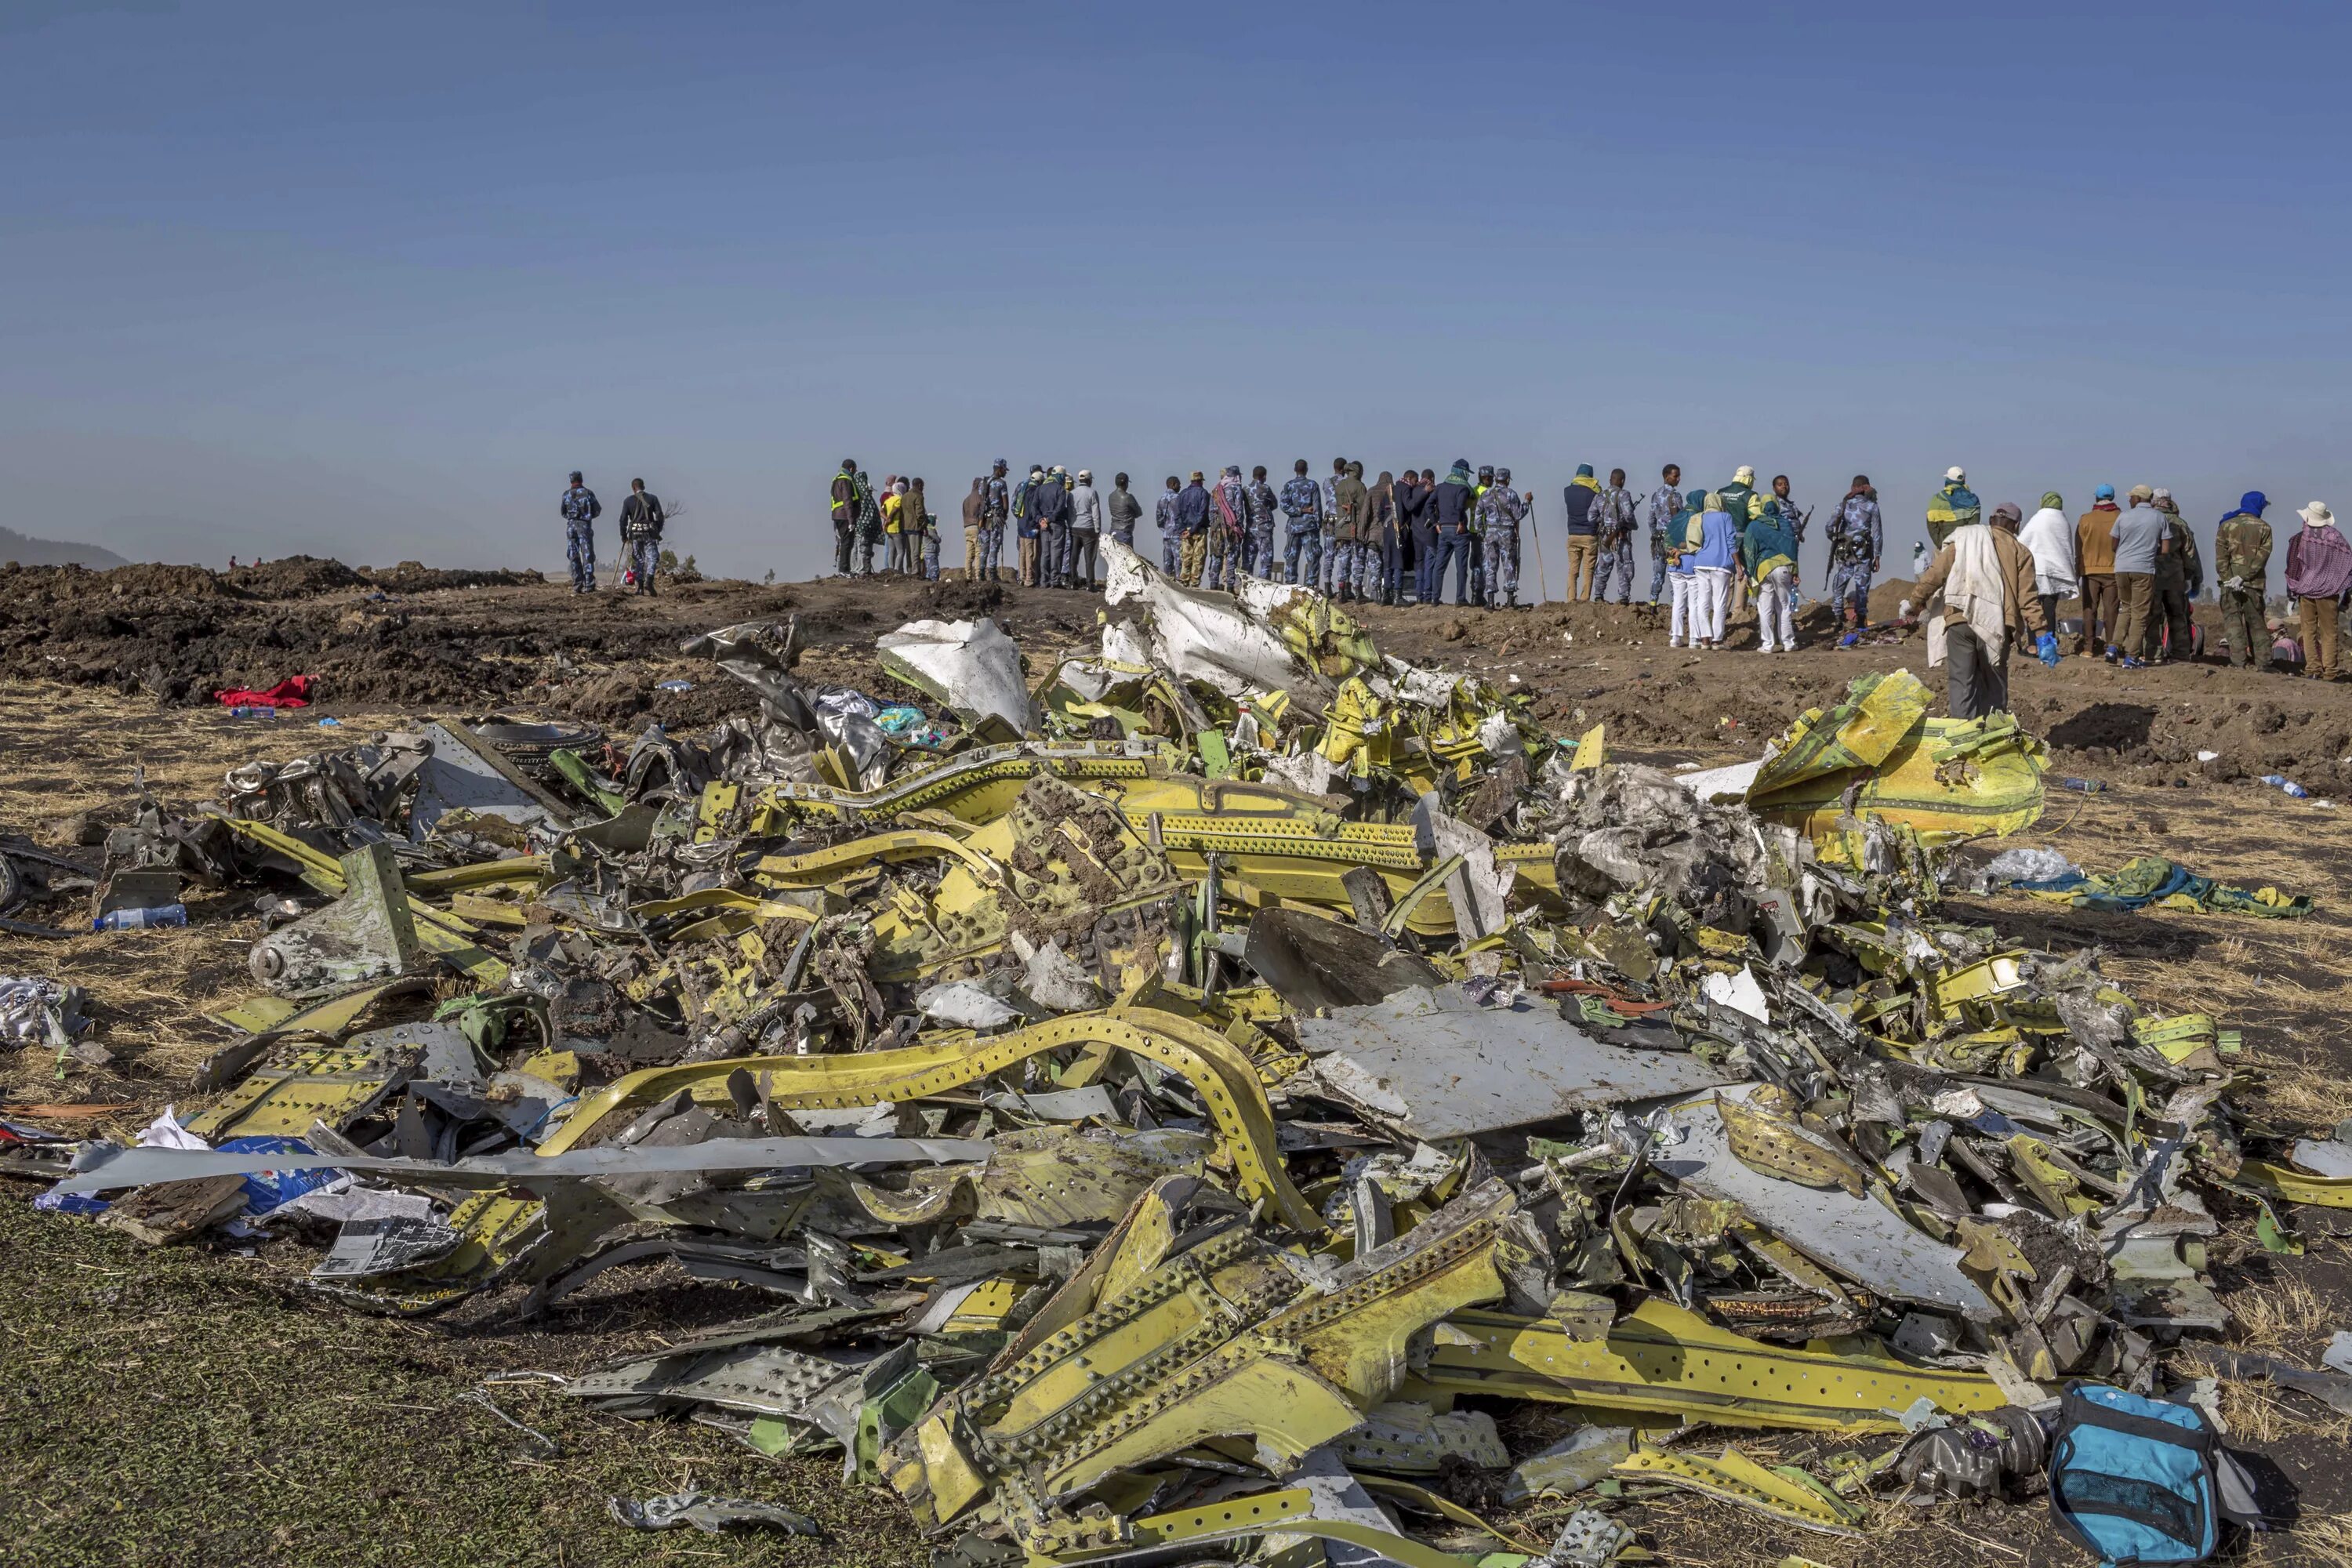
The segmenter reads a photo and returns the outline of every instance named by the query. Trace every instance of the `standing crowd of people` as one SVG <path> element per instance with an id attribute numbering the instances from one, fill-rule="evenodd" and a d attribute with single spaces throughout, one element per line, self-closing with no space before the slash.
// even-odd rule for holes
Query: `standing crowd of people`
<path id="1" fill-rule="evenodd" d="M 939 518 L 929 510 L 924 479 L 887 474 L 878 489 L 854 458 L 844 458 L 830 489 L 835 573 L 845 575 L 903 574 L 935 580 L 940 575 Z"/>
<path id="2" fill-rule="evenodd" d="M 1961 468 L 1952 467 L 1925 509 L 1928 545 L 1915 553 L 1914 604 L 1927 625 L 1931 664 L 1950 664 L 1955 712 L 1969 715 L 2005 705 L 2008 653 L 2029 637 L 2046 662 L 2057 661 L 2061 601 L 2082 600 L 2074 651 L 2128 668 L 2195 657 L 2204 637 L 2189 612 L 2207 578 L 2198 542 L 2166 488 L 2097 486 L 2090 511 L 2070 518 L 2058 492 L 2046 492 L 2031 518 L 2006 502 L 1987 518 Z M 1153 507 L 1163 569 L 1187 585 L 1232 590 L 1242 574 L 1314 587 L 1341 602 L 1443 605 L 1450 568 L 1454 605 L 1519 608 L 1524 549 L 1532 544 L 1533 501 L 1499 465 L 1382 471 L 1368 482 L 1362 460 L 1339 458 L 1319 482 L 1301 458 L 1277 489 L 1264 465 L 1168 476 Z M 1684 489 L 1680 465 L 1667 463 L 1646 495 L 1629 490 L 1624 469 L 1580 465 L 1563 494 L 1568 600 L 1634 605 L 1643 532 L 1650 564 L 1645 604 L 1670 606 L 1669 645 L 1715 650 L 1752 602 L 1763 652 L 1793 649 L 1802 549 L 1813 510 L 1797 506 L 1785 473 L 1760 490 L 1748 465 L 1717 488 Z M 1103 532 L 1133 549 L 1144 510 L 1125 472 L 1099 491 L 1089 469 L 1033 464 L 1017 483 L 1003 458 L 972 482 L 963 503 L 966 576 L 999 576 L 1007 527 L 1016 542 L 1015 575 L 1024 586 L 1084 589 L 1097 586 Z M 887 477 L 878 491 L 853 460 L 845 460 L 831 487 L 837 572 L 896 572 L 938 577 L 938 528 L 920 479 Z M 2280 628 L 2265 616 L 2273 539 L 2263 493 L 2250 490 L 2219 524 L 2214 565 L 2223 637 L 2232 664 L 2271 667 Z M 2300 642 L 2286 663 L 2333 678 L 2341 609 L 2352 588 L 2352 552 L 2324 503 L 2310 503 L 2285 552 L 2284 589 L 2301 607 Z M 1869 596 L 1883 563 L 1885 526 L 1875 487 L 1858 473 L 1826 521 L 1827 601 L 1847 641 L 1871 627 Z M 575 477 L 563 506 L 578 543 L 595 503 Z M 642 497 L 658 538 L 659 502 Z"/>

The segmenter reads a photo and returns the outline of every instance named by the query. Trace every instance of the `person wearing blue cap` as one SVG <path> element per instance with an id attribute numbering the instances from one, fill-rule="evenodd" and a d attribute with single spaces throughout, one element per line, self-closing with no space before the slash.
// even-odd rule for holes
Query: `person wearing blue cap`
<path id="1" fill-rule="evenodd" d="M 2083 610 L 2078 655 L 2090 657 L 2116 641 L 2121 606 L 2115 577 L 2114 527 L 2120 515 L 2112 484 L 2100 484 L 2095 490 L 2094 508 L 2076 521 L 2075 563 Z"/>
<path id="2" fill-rule="evenodd" d="M 2223 629 L 2232 667 L 2263 668 L 2271 641 L 2265 616 L 2267 567 L 2273 545 L 2272 531 L 2263 515 L 2269 504 L 2263 492 L 2249 491 L 2218 526 L 2214 570 L 2219 582 Z"/>

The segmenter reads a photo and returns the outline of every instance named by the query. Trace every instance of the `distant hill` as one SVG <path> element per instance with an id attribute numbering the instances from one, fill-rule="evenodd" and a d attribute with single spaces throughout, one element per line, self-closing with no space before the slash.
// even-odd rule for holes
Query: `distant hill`
<path id="1" fill-rule="evenodd" d="M 95 570 L 129 564 L 123 556 L 96 545 L 29 537 L 0 526 L 0 563 L 14 562 L 23 565 L 79 564 Z"/>

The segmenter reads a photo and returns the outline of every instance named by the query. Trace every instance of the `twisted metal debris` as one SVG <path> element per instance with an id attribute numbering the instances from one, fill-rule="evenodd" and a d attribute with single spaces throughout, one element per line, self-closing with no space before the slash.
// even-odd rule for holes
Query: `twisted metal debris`
<path id="1" fill-rule="evenodd" d="M 2343 1203 L 2352 1177 L 2252 1155 L 2228 1110 L 2239 1042 L 2208 1017 L 2154 1016 L 2101 980 L 2091 957 L 2051 958 L 1937 918 L 1948 847 L 2029 825 L 2042 810 L 2041 746 L 2009 720 L 1935 721 L 1907 674 L 1865 677 L 1751 766 L 1692 776 L 1605 759 L 1605 736 L 1547 736 L 1517 695 L 1389 658 L 1324 597 L 1254 582 L 1237 597 L 1184 590 L 1114 542 L 1102 643 L 1034 669 L 992 625 L 918 623 L 880 640 L 906 701 L 803 681 L 790 625 L 722 627 L 688 645 L 758 693 L 759 713 L 694 738 L 431 728 L 231 776 L 217 812 L 117 834 L 108 869 L 263 886 L 297 900 L 252 953 L 268 996 L 225 1014 L 247 1037 L 206 1068 L 221 1096 L 185 1126 L 205 1149 L 79 1149 L 60 1193 L 113 1195 L 166 1237 L 242 1214 L 218 1184 L 254 1170 L 336 1173 L 283 1211 L 332 1229 L 317 1287 L 381 1310 L 539 1312 L 654 1260 L 773 1295 L 772 1311 L 572 1381 L 570 1394 L 630 1418 L 700 1415 L 771 1456 L 836 1449 L 964 1562 L 1082 1562 L 1279 1533 L 1345 1562 L 1454 1563 L 1399 1523 L 1433 1516 L 1539 1552 L 1467 1506 L 1463 1474 L 1513 1465 L 1490 1417 L 1496 1399 L 1575 1406 L 1592 1425 L 1514 1470 L 1505 1499 L 1683 1488 L 1824 1531 L 1851 1530 L 1872 1488 L 1990 1494 L 2041 1459 L 2042 1418 L 2067 1378 L 2163 1388 L 2162 1344 L 2224 1322 L 2201 1267 L 2223 1201 L 2285 1239 L 2273 1200 Z M 1676 1445 L 1694 1426 L 1886 1435 L 1881 1452 L 1801 1473 Z M 1587 1509 L 1556 1560 L 1600 1561 L 1632 1537 Z"/>

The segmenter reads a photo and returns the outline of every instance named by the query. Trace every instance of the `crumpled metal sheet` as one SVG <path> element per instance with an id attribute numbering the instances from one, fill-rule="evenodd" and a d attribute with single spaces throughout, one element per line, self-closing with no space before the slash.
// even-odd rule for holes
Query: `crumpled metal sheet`
<path id="1" fill-rule="evenodd" d="M 1735 1155 L 1714 1095 L 1742 1103 L 1760 1086 L 1745 1082 L 1668 1106 L 1657 1123 L 1663 1131 L 1651 1149 L 1650 1163 L 1661 1173 L 1708 1197 L 1737 1201 L 1756 1221 L 1829 1270 L 1894 1300 L 1958 1312 L 1973 1321 L 1990 1321 L 2000 1315 L 1991 1300 L 1960 1269 L 1961 1250 L 1935 1241 L 1875 1197 L 1798 1184 L 1756 1171 Z"/>
<path id="2" fill-rule="evenodd" d="M 1153 664 L 1186 680 L 1198 680 L 1232 698 L 1253 698 L 1285 689 L 1324 701 L 1337 688 L 1331 679 L 1308 667 L 1267 624 L 1263 615 L 1253 615 L 1233 595 L 1183 587 L 1155 570 L 1129 547 L 1108 537 L 1100 542 L 1106 563 L 1106 599 L 1113 607 L 1136 601 L 1151 612 L 1148 635 Z"/>
<path id="3" fill-rule="evenodd" d="M 1362 1007 L 1332 1008 L 1328 1017 L 1298 1017 L 1296 1026 L 1317 1084 L 1334 1097 L 1417 1139 L 1433 1140 L 1527 1125 L 1578 1111 L 1735 1083 L 1740 1076 L 1687 1053 L 1639 1050 L 1604 1045 L 1547 1009 L 1521 1003 L 1503 1007 L 1482 1007 L 1451 986 L 1443 989 L 1410 988 Z"/>
<path id="4" fill-rule="evenodd" d="M 919 620 L 877 637 L 876 646 L 885 670 L 947 706 L 977 729 L 986 730 L 992 721 L 1008 733 L 996 738 L 1011 740 L 1030 731 L 1034 707 L 1024 678 L 1019 647 L 992 620 L 954 621 Z"/>

